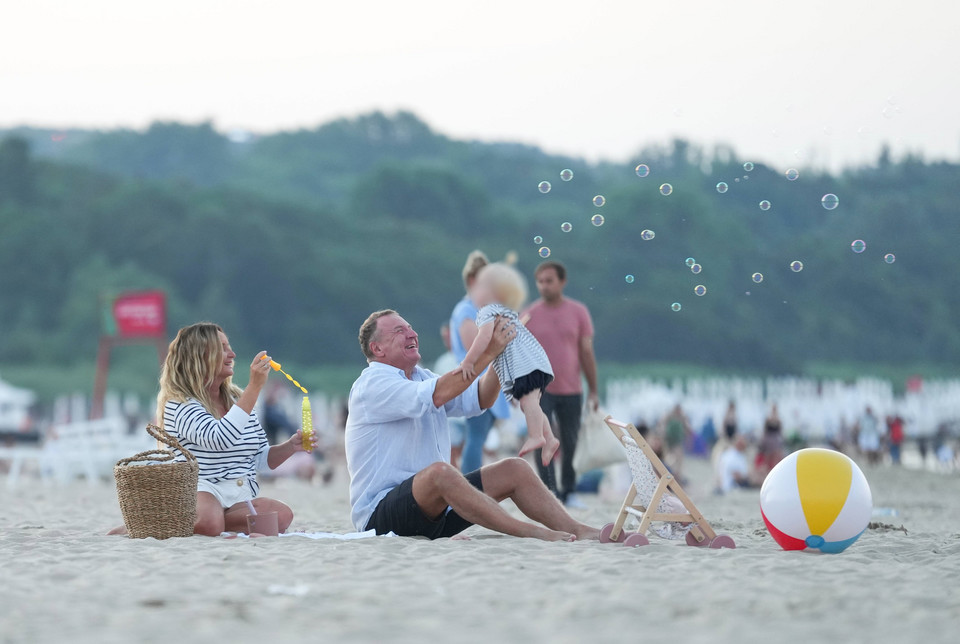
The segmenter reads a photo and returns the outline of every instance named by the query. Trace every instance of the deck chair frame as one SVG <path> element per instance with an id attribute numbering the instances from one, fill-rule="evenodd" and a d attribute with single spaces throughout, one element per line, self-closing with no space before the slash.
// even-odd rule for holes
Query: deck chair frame
<path id="1" fill-rule="evenodd" d="M 648 543 L 645 534 L 653 521 L 677 522 L 690 523 L 690 529 L 686 537 L 686 544 L 696 546 L 734 547 L 733 540 L 724 534 L 719 537 L 712 527 L 648 443 L 633 425 L 619 421 L 608 415 L 603 419 L 626 451 L 631 440 L 649 461 L 660 480 L 649 499 L 638 499 L 639 493 L 634 479 L 627 493 L 615 522 L 605 527 L 600 540 L 624 542 L 628 545 L 640 545 Z M 667 490 L 675 495 L 687 511 L 682 513 L 665 513 L 657 510 Z M 627 535 L 623 529 L 628 516 L 633 516 L 641 521 L 639 527 L 634 535 Z"/>

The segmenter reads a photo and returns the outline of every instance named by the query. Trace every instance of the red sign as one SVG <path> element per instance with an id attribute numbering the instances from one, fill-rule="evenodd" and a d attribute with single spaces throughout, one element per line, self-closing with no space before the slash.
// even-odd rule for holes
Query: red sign
<path id="1" fill-rule="evenodd" d="M 166 333 L 166 311 L 165 294 L 161 291 L 127 292 L 120 295 L 113 301 L 112 311 L 118 337 L 124 338 L 143 337 L 164 337 Z"/>

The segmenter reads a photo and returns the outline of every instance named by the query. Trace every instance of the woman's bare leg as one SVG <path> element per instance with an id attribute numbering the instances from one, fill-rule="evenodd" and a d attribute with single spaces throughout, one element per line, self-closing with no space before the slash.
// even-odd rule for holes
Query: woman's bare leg
<path id="1" fill-rule="evenodd" d="M 194 527 L 194 534 L 209 536 L 219 536 L 225 529 L 225 512 L 219 501 L 211 494 L 207 492 L 197 492 L 197 517 Z"/>
<path id="2" fill-rule="evenodd" d="M 259 514 L 274 511 L 278 512 L 278 531 L 283 534 L 293 521 L 293 512 L 285 503 L 269 498 L 259 497 L 251 501 Z M 241 502 L 230 507 L 225 513 L 225 523 L 227 531 L 238 532 L 245 532 L 247 528 L 246 516 L 250 514 L 249 508 L 245 502 Z"/>

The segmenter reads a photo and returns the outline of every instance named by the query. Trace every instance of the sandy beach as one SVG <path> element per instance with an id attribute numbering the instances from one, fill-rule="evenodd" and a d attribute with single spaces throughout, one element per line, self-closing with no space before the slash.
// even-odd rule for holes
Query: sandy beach
<path id="1" fill-rule="evenodd" d="M 872 488 L 875 508 L 892 508 L 898 514 L 883 516 L 847 551 L 838 555 L 783 552 L 767 534 L 758 509 L 758 490 L 719 496 L 710 493 L 711 475 L 706 461 L 688 459 L 688 491 L 715 529 L 735 537 L 737 550 L 696 549 L 653 536 L 651 546 L 634 549 L 599 542 L 551 543 L 505 537 L 474 526 L 464 541 L 380 537 L 349 541 L 297 537 L 242 539 L 192 537 L 156 541 L 104 536 L 107 529 L 123 521 L 112 484 L 57 486 L 26 478 L 16 490 L 1 488 L 0 546 L 3 582 L 0 587 L 0 642 L 66 642 L 335 641 L 574 642 L 645 640 L 697 642 L 953 642 L 960 622 L 960 476 L 884 466 L 863 469 Z M 293 531 L 351 533 L 345 471 L 340 470 L 328 486 L 286 479 L 264 483 L 263 493 L 286 501 L 296 512 Z M 613 520 L 622 498 L 617 491 L 582 497 L 588 507 L 573 511 L 580 519 L 598 526 Z"/>

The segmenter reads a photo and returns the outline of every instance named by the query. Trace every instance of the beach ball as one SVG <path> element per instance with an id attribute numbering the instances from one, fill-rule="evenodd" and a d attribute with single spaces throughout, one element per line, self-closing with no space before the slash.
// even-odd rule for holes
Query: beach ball
<path id="1" fill-rule="evenodd" d="M 872 495 L 868 484 L 862 472 L 853 460 L 839 452 L 818 448 L 806 448 L 788 455 L 771 470 L 761 487 L 760 498 L 761 515 L 771 535 L 784 550 L 816 549 L 825 553 L 839 553 L 854 543 L 867 527 L 872 514 Z"/>

